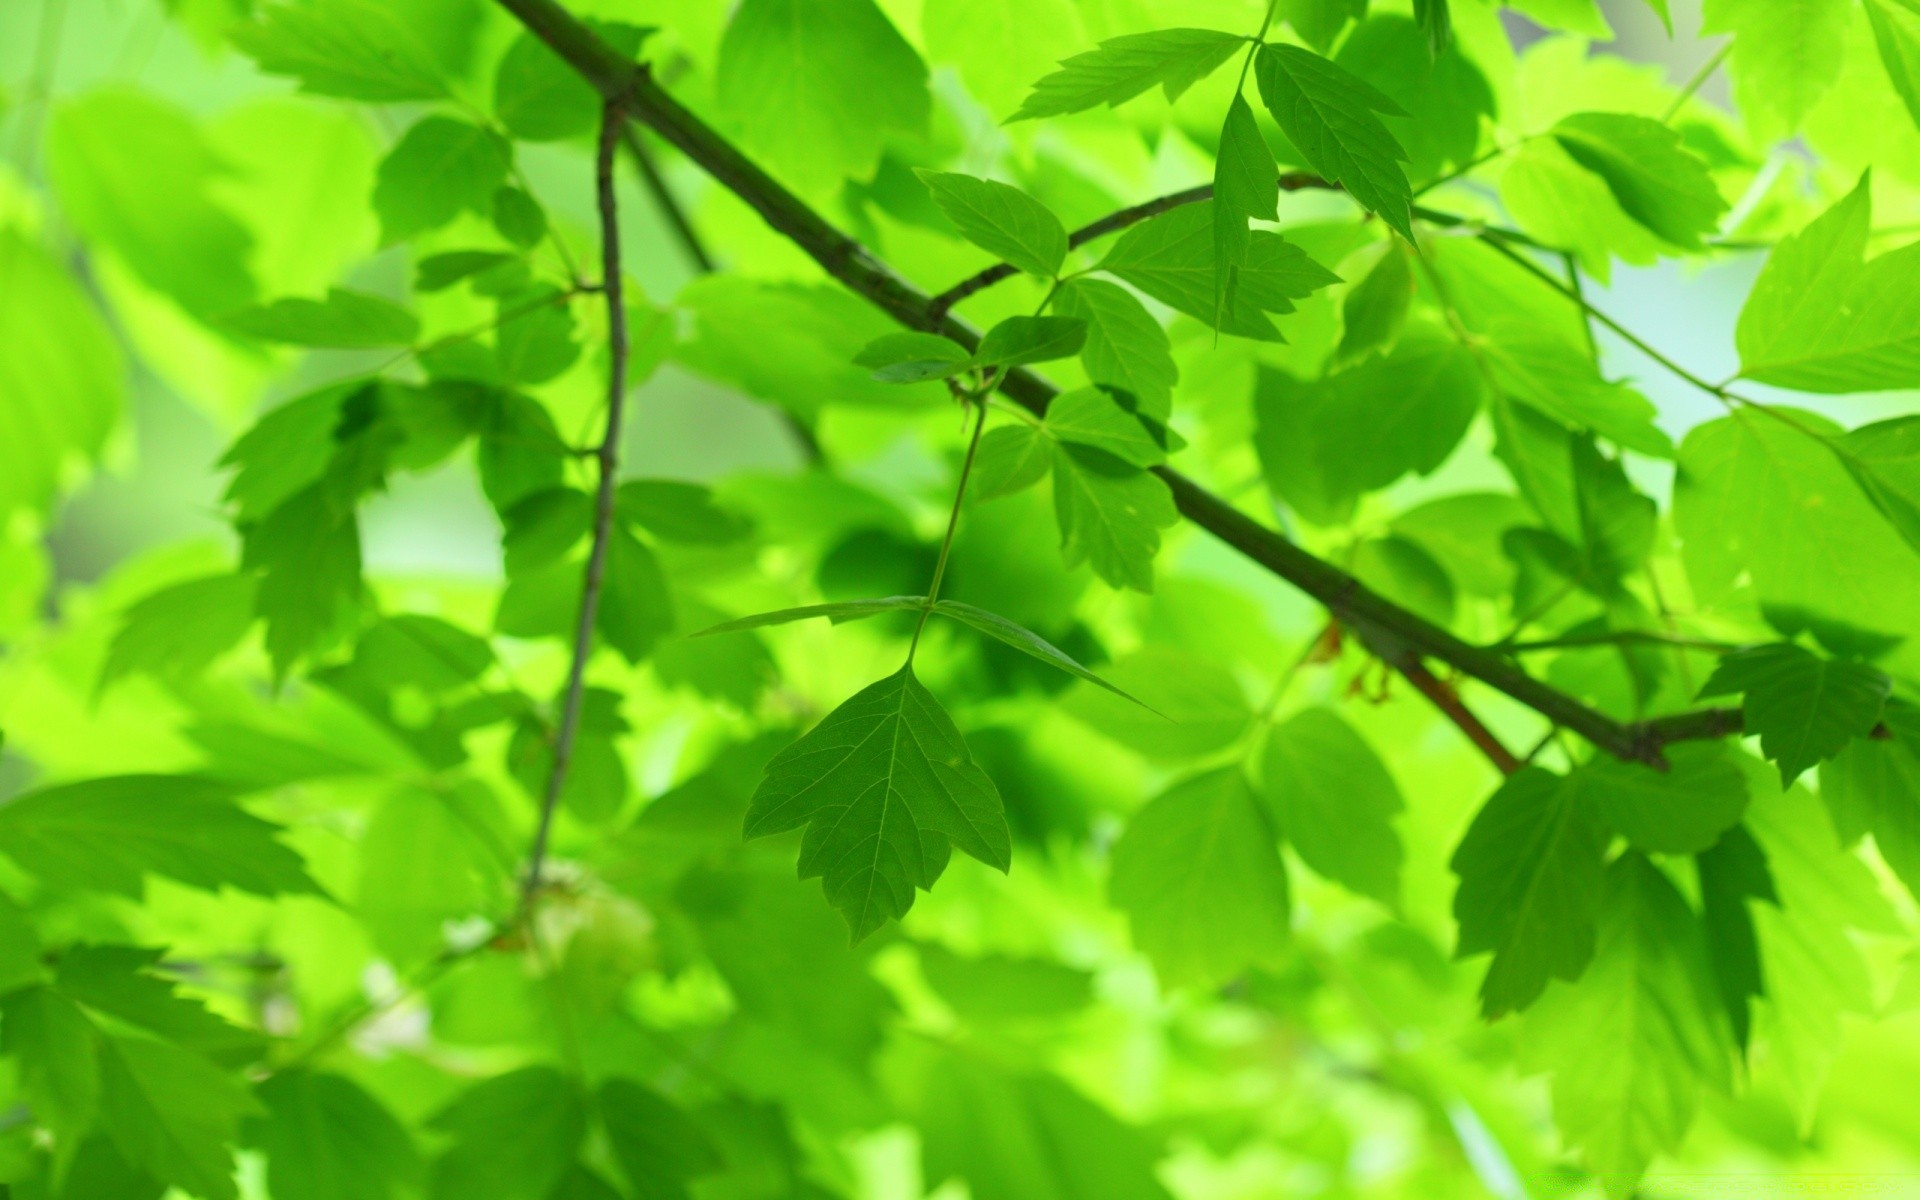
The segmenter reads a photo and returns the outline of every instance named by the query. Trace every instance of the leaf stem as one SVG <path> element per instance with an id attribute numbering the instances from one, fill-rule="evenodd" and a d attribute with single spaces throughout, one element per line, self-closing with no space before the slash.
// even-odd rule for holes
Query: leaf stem
<path id="1" fill-rule="evenodd" d="M 1733 48 L 1733 40 L 1729 39 L 1712 54 L 1682 86 L 1680 91 L 1660 117 L 1662 124 L 1670 124 L 1695 94 L 1728 58 Z"/>
<path id="2" fill-rule="evenodd" d="M 614 173 L 620 131 L 626 120 L 623 102 L 616 96 L 604 104 L 596 161 L 596 189 L 601 228 L 603 289 L 607 301 L 611 360 L 608 385 L 608 412 L 605 433 L 595 455 L 598 467 L 594 523 L 561 713 L 552 748 L 553 757 L 530 854 L 521 901 L 521 919 L 527 919 L 536 901 L 556 810 L 566 782 L 578 734 L 585 687 L 585 670 L 592 652 L 614 519 L 620 439 L 622 431 L 629 352 Z"/>
<path id="3" fill-rule="evenodd" d="M 907 665 L 912 664 L 922 632 L 937 601 L 954 540 L 965 494 L 986 423 L 987 407 L 980 392 L 967 395 L 966 400 L 976 411 L 975 425 L 964 456 L 949 517 L 931 581 L 915 627 L 907 656 Z M 983 384 L 983 391 L 991 386 L 990 382 Z"/>

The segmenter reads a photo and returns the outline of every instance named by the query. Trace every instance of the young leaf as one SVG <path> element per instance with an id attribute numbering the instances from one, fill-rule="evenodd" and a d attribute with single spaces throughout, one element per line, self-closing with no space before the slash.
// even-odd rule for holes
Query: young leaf
<path id="1" fill-rule="evenodd" d="M 1314 261 L 1300 247 L 1269 231 L 1252 231 L 1235 295 L 1223 314 L 1216 304 L 1212 201 L 1186 205 L 1142 223 L 1123 234 L 1097 268 L 1112 273 L 1161 302 L 1216 326 L 1223 332 L 1265 341 L 1283 341 L 1265 314 L 1293 312 L 1294 302 L 1339 279 Z"/>
<path id="2" fill-rule="evenodd" d="M 378 102 L 439 99 L 448 93 L 444 74 L 415 22 L 419 13 L 379 0 L 283 0 L 264 7 L 254 22 L 237 25 L 229 35 L 241 51 L 253 59 L 263 72 L 294 77 L 304 90 L 323 95 Z M 457 6 L 449 6 L 451 19 L 458 20 Z"/>
<path id="3" fill-rule="evenodd" d="M 338 1075 L 296 1069 L 278 1072 L 258 1087 L 258 1096 L 268 1115 L 251 1125 L 249 1142 L 266 1153 L 268 1183 L 276 1200 L 391 1200 L 402 1186 L 414 1182 L 422 1172 L 418 1154 L 405 1128 L 374 1098 L 354 1082 Z"/>
<path id="4" fill-rule="evenodd" d="M 1728 207 L 1714 183 L 1706 163 L 1683 147 L 1680 133 L 1652 118 L 1621 113 L 1585 112 L 1565 117 L 1554 127 L 1553 136 L 1576 161 L 1603 179 L 1624 212 L 1667 241 L 1688 249 L 1700 249 L 1702 235 L 1713 232 Z"/>
<path id="5" fill-rule="evenodd" d="M 735 8 L 722 39 L 713 86 L 720 111 L 740 125 L 747 148 L 783 176 L 816 193 L 847 178 L 870 176 L 888 136 L 923 134 L 930 111 L 926 66 L 873 0 L 746 0 Z"/>
<path id="6" fill-rule="evenodd" d="M 383 298 L 340 288 L 330 288 L 324 300 L 286 298 L 228 315 L 224 323 L 239 333 L 267 341 L 309 347 L 340 348 L 372 348 L 410 344 L 419 334 L 419 320 L 406 310 Z"/>
<path id="7" fill-rule="evenodd" d="M 1053 455 L 1055 507 L 1067 566 L 1088 562 L 1096 573 L 1113 586 L 1152 591 L 1152 562 L 1159 549 L 1159 530 L 1177 523 L 1178 512 L 1165 482 L 1096 448 L 1058 444 Z"/>
<path id="8" fill-rule="evenodd" d="M 1038 483 L 1050 470 L 1055 443 L 1043 430 L 1023 422 L 990 430 L 982 440 L 976 459 L 970 490 L 975 499 L 985 500 L 1019 491 Z"/>
<path id="9" fill-rule="evenodd" d="M 226 886 L 262 896 L 320 892 L 296 854 L 273 838 L 279 827 L 249 814 L 233 803 L 228 786 L 188 776 L 127 775 L 105 777 L 33 790 L 0 806 L 0 850 L 26 870 L 60 887 L 97 889 L 139 898 L 145 873 L 159 874 L 208 892 Z"/>
<path id="10" fill-rule="evenodd" d="M 1733 54 L 1731 64 L 1735 94 L 1743 110 L 1770 113 L 1792 132 L 1839 77 L 1845 57 L 1846 34 L 1852 6 L 1833 0 L 1711 0 L 1703 6 L 1702 35 L 1733 34 Z"/>
<path id="11" fill-rule="evenodd" d="M 1912 894 L 1920 897 L 1920 711 L 1900 700 L 1891 700 L 1883 712 L 1888 736 L 1856 739 L 1819 768 L 1820 793 L 1843 845 L 1850 846 L 1870 832 L 1881 857 Z"/>
<path id="12" fill-rule="evenodd" d="M 1283 836 L 1316 873 L 1395 908 L 1399 903 L 1403 849 L 1392 819 L 1405 807 L 1400 792 L 1386 766 L 1365 739 L 1329 707 L 1306 708 L 1272 729 L 1262 756 L 1262 794 Z"/>
<path id="13" fill-rule="evenodd" d="M 665 572 L 652 550 L 625 529 L 616 526 L 609 536 L 602 598 L 598 614 L 598 630 L 608 643 L 631 664 L 644 659 L 660 641 L 672 633 L 676 624 L 673 601 Z"/>
<path id="14" fill-rule="evenodd" d="M 283 677 L 295 661 L 325 649 L 345 637 L 358 614 L 363 590 L 358 522 L 352 509 L 337 503 L 324 482 L 308 487 L 279 506 L 245 534 L 243 566 L 258 573 L 255 600 L 256 613 L 266 622 L 266 643 L 276 674 Z"/>
<path id="15" fill-rule="evenodd" d="M 1408 155 L 1375 114 L 1406 116 L 1398 104 L 1334 63 L 1301 47 L 1270 43 L 1259 50 L 1256 74 L 1262 98 L 1281 130 L 1314 170 L 1342 187 L 1411 243 L 1411 187 L 1400 165 Z"/>
<path id="16" fill-rule="evenodd" d="M 1900 417 L 1859 427 L 1838 438 L 1842 461 L 1860 488 L 1911 548 L 1920 553 L 1920 417 Z"/>
<path id="17" fill-rule="evenodd" d="M 1700 691 L 1701 698 L 1741 694 L 1746 734 L 1760 737 L 1763 753 L 1778 766 L 1783 787 L 1792 784 L 1804 771 L 1838 754 L 1852 739 L 1865 737 L 1875 728 L 1892 687 L 1886 674 L 1863 664 L 1823 658 L 1789 642 L 1745 649 L 1725 656 Z"/>
<path id="18" fill-rule="evenodd" d="M 686 1196 L 689 1181 L 718 1170 L 724 1161 L 703 1130 L 681 1109 L 651 1089 L 624 1079 L 611 1079 L 601 1085 L 597 1095 L 599 1111 L 612 1152 L 641 1195 Z"/>
<path id="19" fill-rule="evenodd" d="M 155 591 L 130 606 L 109 648 L 100 676 L 101 689 L 130 673 L 143 672 L 166 678 L 183 679 L 193 677 L 241 641 L 254 619 L 255 579 L 235 572 L 190 580 Z"/>
<path id="20" fill-rule="evenodd" d="M 1458 957 L 1492 952 L 1494 957 L 1481 988 L 1484 1013 L 1491 1019 L 1533 1004 L 1552 979 L 1578 980 L 1593 954 L 1596 916 L 1601 900 L 1606 835 L 1586 812 L 1578 790 L 1561 777 L 1537 767 L 1527 767 L 1510 777 L 1480 810 L 1451 860 L 1460 882 L 1452 907 L 1459 924 Z"/>
<path id="21" fill-rule="evenodd" d="M 430 1195 L 435 1200 L 451 1200 L 480 1195 L 506 1200 L 544 1200 L 567 1172 L 588 1132 L 587 1102 L 570 1080 L 551 1067 L 532 1066 L 487 1078 L 469 1088 L 429 1120 L 430 1126 L 452 1138 L 452 1144 L 432 1167 Z"/>
<path id="22" fill-rule="evenodd" d="M 1479 351 L 1496 386 L 1508 396 L 1576 430 L 1587 429 L 1648 457 L 1671 458 L 1674 452 L 1672 440 L 1653 422 L 1658 410 L 1632 386 L 1602 378 L 1590 357 L 1546 326 L 1524 318 L 1498 320 L 1489 325 Z"/>
<path id="23" fill-rule="evenodd" d="M 1385 252 L 1367 274 L 1349 290 L 1342 303 L 1343 327 L 1341 339 L 1333 355 L 1336 363 L 1352 362 L 1372 353 L 1390 350 L 1405 326 L 1415 289 L 1415 283 L 1409 254 L 1397 243 L 1389 242 Z"/>
<path id="24" fill-rule="evenodd" d="M 926 602 L 923 596 L 896 596 L 883 598 L 846 601 L 804 606 L 758 614 L 724 622 L 699 631 L 689 636 L 703 637 L 821 617 L 826 617 L 835 623 L 866 618 L 888 612 L 923 608 Z"/>
<path id="25" fill-rule="evenodd" d="M 1882 63 L 1889 79 L 1900 96 L 1915 124 L 1920 126 L 1920 12 L 1904 0 L 1866 0 L 1865 7 Z"/>
<path id="26" fill-rule="evenodd" d="M 514 254 L 502 251 L 483 251 L 472 250 L 448 252 L 429 256 L 420 260 L 416 266 L 415 287 L 418 292 L 429 293 L 445 290 L 464 280 L 482 275 L 510 264 L 519 264 L 522 260 Z"/>
<path id="27" fill-rule="evenodd" d="M 1414 0 L 1413 6 L 1416 22 L 1426 37 L 1431 55 L 1438 57 L 1447 47 L 1451 37 L 1451 18 L 1448 0 Z"/>
<path id="28" fill-rule="evenodd" d="M 483 215 L 490 211 L 495 192 L 505 182 L 512 159 L 512 146 L 498 134 L 468 122 L 432 115 L 411 126 L 381 164 L 373 197 L 374 208 L 381 221 L 381 244 L 391 244 L 443 226 L 464 209 Z"/>
<path id="29" fill-rule="evenodd" d="M 1555 1122 L 1569 1140 L 1583 1148 L 1590 1166 L 1613 1196 L 1629 1196 L 1655 1154 L 1676 1148 L 1691 1121 L 1701 1086 L 1724 1086 L 1730 1079 L 1731 1036 L 1708 969 L 1699 923 L 1668 879 L 1643 856 L 1630 852 L 1607 869 L 1599 909 L 1599 938 L 1589 967 L 1578 983 L 1553 986 L 1525 1017 L 1521 1050 L 1529 1064 L 1552 1072 Z"/>
<path id="30" fill-rule="evenodd" d="M 1102 41 L 1098 49 L 1077 55 L 1061 63 L 1061 69 L 1041 79 L 1009 122 L 1078 112 L 1103 103 L 1115 107 L 1156 85 L 1162 86 L 1168 101 L 1177 100 L 1188 88 L 1214 71 L 1246 42 L 1242 36 L 1213 30 L 1178 28 L 1122 36 Z"/>
<path id="31" fill-rule="evenodd" d="M 1061 316 L 1079 318 L 1087 323 L 1087 338 L 1080 357 L 1090 381 L 1132 394 L 1142 413 L 1164 422 L 1172 415 L 1172 387 L 1180 376 L 1166 331 L 1131 291 L 1106 279 L 1074 278 L 1059 285 L 1051 310 Z"/>
<path id="32" fill-rule="evenodd" d="M 1144 707 L 1151 707 L 1105 680 L 1032 631 L 998 614 L 959 601 L 941 600 L 934 605 L 934 612 L 960 622 L 1032 657 Z"/>
<path id="33" fill-rule="evenodd" d="M 1113 904 L 1128 914 L 1136 945 L 1148 955 L 1166 986 L 1220 984 L 1255 966 L 1269 964 L 1284 953 L 1288 939 L 1289 887 L 1274 833 L 1239 768 L 1224 768 L 1179 782 L 1135 814 L 1113 850 L 1110 889 Z"/>
<path id="34" fill-rule="evenodd" d="M 1765 854 L 1744 825 L 1735 825 L 1709 849 L 1695 856 L 1702 904 L 1702 917 L 1714 978 L 1737 1045 L 1746 1051 L 1750 1041 L 1754 1001 L 1766 993 L 1754 918 L 1747 905 L 1755 900 L 1779 904 Z"/>
<path id="35" fill-rule="evenodd" d="M 1002 183 L 959 174 L 921 171 L 920 178 L 928 185 L 936 204 L 967 240 L 1028 273 L 1050 280 L 1058 273 L 1068 248 L 1067 231 L 1051 210 L 1021 190 Z"/>
<path id="36" fill-rule="evenodd" d="M 843 914 L 856 942 L 912 907 L 915 888 L 931 889 L 954 846 L 1003 872 L 1010 863 L 1010 838 L 997 787 L 974 762 L 950 718 L 907 666 L 854 695 L 798 741 L 775 755 L 752 799 L 745 823 L 746 837 L 754 838 L 805 827 L 799 862 L 800 878 L 822 877 L 827 900 Z"/>
<path id="37" fill-rule="evenodd" d="M 1601 756 L 1579 767 L 1569 784 L 1581 790 L 1587 809 L 1639 849 L 1651 853 L 1684 854 L 1705 851 L 1741 819 L 1749 802 L 1745 776 L 1730 760 L 1723 746 L 1712 743 L 1673 746 L 1666 751 L 1669 767 L 1664 771 Z"/>
<path id="38" fill-rule="evenodd" d="M 971 366 L 972 356 L 964 347 L 940 335 L 917 332 L 897 332 L 883 335 L 868 344 L 852 359 L 855 365 L 871 369 L 874 380 L 892 383 L 913 383 L 950 377 Z"/>
<path id="39" fill-rule="evenodd" d="M 1045 419 L 1045 431 L 1059 441 L 1093 447 L 1140 469 L 1155 466 L 1167 461 L 1166 429 L 1156 424 L 1152 426 L 1101 387 L 1089 387 L 1063 392 L 1050 402 Z"/>
<path id="40" fill-rule="evenodd" d="M 752 524 L 743 516 L 715 502 L 711 489 L 701 484 L 668 479 L 632 479 L 620 485 L 616 498 L 616 514 L 621 521 L 636 524 L 663 541 L 692 545 L 725 545 L 738 542 L 752 534 Z"/>
<path id="41" fill-rule="evenodd" d="M 974 359 L 975 366 L 1007 367 L 1071 357 L 1079 353 L 1086 340 L 1087 324 L 1078 318 L 1055 316 L 1017 316 L 1007 318 L 992 327 L 982 339 Z"/>
<path id="42" fill-rule="evenodd" d="M 162 1182 L 173 1184 L 201 1200 L 237 1200 L 233 1160 L 229 1147 L 236 1139 L 241 1119 L 259 1112 L 259 1106 L 245 1086 L 201 1057 L 168 1043 L 133 1038 L 101 1037 L 100 1050 L 102 1124 L 128 1162 Z"/>
<path id="43" fill-rule="evenodd" d="M 1243 95 L 1236 94 L 1229 108 L 1222 131 L 1215 168 L 1213 202 L 1215 257 L 1215 314 L 1223 314 L 1234 293 L 1250 247 L 1248 219 L 1277 220 L 1277 165 Z"/>
<path id="44" fill-rule="evenodd" d="M 73 1001 L 49 987 L 32 986 L 0 996 L 0 1048 L 17 1067 L 22 1095 L 32 1106 L 36 1117 L 59 1136 L 76 1140 L 94 1121 L 100 1102 L 99 1037 L 89 1019 Z"/>
<path id="45" fill-rule="evenodd" d="M 1801 231 L 1775 246 L 1742 309 L 1736 331 L 1743 377 L 1776 386 L 1821 394 L 1909 388 L 1920 369 L 1920 242 L 1865 260 L 1871 216 L 1869 184 L 1864 177 L 1854 190 Z"/>
<path id="46" fill-rule="evenodd" d="M 603 102 L 590 85 L 542 39 L 523 31 L 501 57 L 493 79 L 493 111 L 510 135 L 524 141 L 555 141 L 587 134 L 597 127 Z M 596 35 L 627 57 L 633 58 L 652 29 L 590 21 L 586 24 Z"/>
<path id="47" fill-rule="evenodd" d="M 86 1007 L 223 1062 L 246 1062 L 256 1057 L 265 1044 L 261 1035 L 239 1028 L 209 1011 L 200 1001 L 176 993 L 174 982 L 156 971 L 164 951 L 130 946 L 81 945 L 66 949 L 55 964 L 55 987 L 63 994 Z"/>

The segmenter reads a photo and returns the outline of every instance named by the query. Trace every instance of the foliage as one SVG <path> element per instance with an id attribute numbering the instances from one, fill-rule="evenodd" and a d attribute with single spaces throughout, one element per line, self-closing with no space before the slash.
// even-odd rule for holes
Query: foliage
<path id="1" fill-rule="evenodd" d="M 166 0 L 16 0 L 0 8 L 0 915 L 0 1195 L 46 1200 L 811 1200 L 1649 1195 L 1697 1191 L 1717 1173 L 1912 1174 L 1920 814 L 1920 191 L 1920 10 L 1909 0 L 1299 0 Z"/>

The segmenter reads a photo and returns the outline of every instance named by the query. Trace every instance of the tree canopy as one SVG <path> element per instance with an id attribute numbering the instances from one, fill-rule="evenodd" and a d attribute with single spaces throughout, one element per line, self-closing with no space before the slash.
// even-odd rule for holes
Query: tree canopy
<path id="1" fill-rule="evenodd" d="M 19 0 L 0 10 L 0 1196 L 32 1200 L 1111 1200 L 1724 1194 L 1725 1178 L 1920 1175 L 1920 1023 L 1920 4 L 1904 0 L 514 0 Z"/>

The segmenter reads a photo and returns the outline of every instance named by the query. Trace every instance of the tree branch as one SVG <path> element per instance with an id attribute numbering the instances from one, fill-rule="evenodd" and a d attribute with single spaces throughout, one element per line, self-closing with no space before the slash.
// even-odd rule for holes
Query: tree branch
<path id="1" fill-rule="evenodd" d="M 598 470 L 594 522 L 561 714 L 552 746 L 552 761 L 525 878 L 521 908 L 523 917 L 530 913 L 537 896 L 555 814 L 564 789 L 578 735 L 585 685 L 585 670 L 592 651 L 615 512 L 619 448 L 623 422 L 629 354 L 615 182 L 615 158 L 626 119 L 622 97 L 616 94 L 605 101 L 597 150 L 596 189 L 601 230 L 602 290 L 607 302 L 611 359 L 607 397 L 608 413 L 604 436 L 595 454 Z"/>
<path id="2" fill-rule="evenodd" d="M 1505 775 L 1513 775 L 1523 764 L 1467 706 L 1452 686 L 1436 677 L 1416 656 L 1394 664 L 1407 680 L 1453 722 L 1474 745 Z"/>
<path id="3" fill-rule="evenodd" d="M 940 333 L 971 349 L 979 344 L 979 332 L 948 314 L 935 311 L 933 299 L 893 273 L 659 87 L 645 67 L 622 57 L 553 0 L 498 0 L 602 94 L 702 167 L 846 287 L 910 329 Z M 1312 597 L 1343 621 L 1390 633 L 1418 656 L 1442 660 L 1619 758 L 1662 766 L 1661 747 L 1677 740 L 1724 736 L 1714 717 L 1688 724 L 1694 714 L 1638 725 L 1626 725 L 1531 677 L 1504 655 L 1472 644 L 1377 594 L 1356 579 L 1256 521 L 1170 467 L 1154 470 L 1169 485 L 1181 514 Z M 1041 415 L 1058 390 L 1026 369 L 1014 369 L 999 381 L 1002 394 Z M 1462 223 L 1460 218 L 1437 213 L 1443 222 Z"/>

